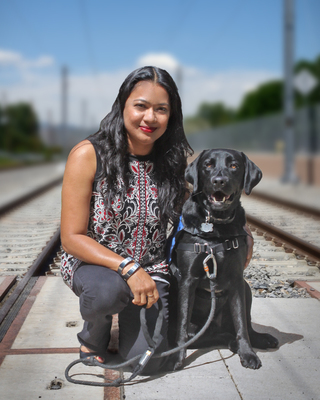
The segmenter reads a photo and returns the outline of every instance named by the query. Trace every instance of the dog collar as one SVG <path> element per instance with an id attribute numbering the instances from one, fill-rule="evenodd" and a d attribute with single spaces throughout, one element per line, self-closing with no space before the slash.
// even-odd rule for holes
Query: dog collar
<path id="1" fill-rule="evenodd" d="M 234 214 L 224 219 L 220 218 L 216 218 L 212 216 L 208 210 L 204 210 L 206 211 L 208 215 L 205 218 L 205 222 L 201 224 L 200 229 L 202 232 L 207 233 L 212 232 L 214 227 L 214 223 L 217 224 L 225 224 L 230 223 L 234 220 L 235 216 L 235 211 L 232 213 Z"/>

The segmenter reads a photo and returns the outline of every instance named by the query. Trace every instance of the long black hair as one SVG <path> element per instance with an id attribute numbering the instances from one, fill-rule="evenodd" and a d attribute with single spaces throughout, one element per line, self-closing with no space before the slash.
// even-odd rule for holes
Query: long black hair
<path id="1" fill-rule="evenodd" d="M 116 178 L 120 178 L 124 182 L 123 195 L 127 192 L 128 184 L 128 140 L 123 118 L 123 112 L 126 101 L 137 83 L 141 81 L 150 81 L 160 85 L 168 92 L 170 103 L 170 115 L 166 131 L 154 144 L 153 158 L 155 165 L 154 171 L 158 189 L 158 199 L 162 222 L 166 225 L 170 219 L 173 224 L 177 222 L 187 190 L 184 175 L 188 156 L 194 153 L 187 140 L 183 128 L 183 119 L 181 101 L 176 84 L 168 72 L 156 67 L 147 66 L 131 72 L 121 86 L 117 97 L 110 112 L 101 122 L 99 131 L 90 136 L 90 140 L 96 144 L 102 163 L 102 176 L 106 182 L 104 195 L 107 208 L 118 189 L 116 185 Z"/>

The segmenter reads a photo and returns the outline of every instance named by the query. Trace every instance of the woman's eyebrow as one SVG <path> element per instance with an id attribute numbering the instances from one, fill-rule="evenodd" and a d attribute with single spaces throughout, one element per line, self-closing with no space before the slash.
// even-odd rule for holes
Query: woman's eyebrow
<path id="1" fill-rule="evenodd" d="M 150 102 L 142 98 L 136 98 L 138 99 L 134 99 L 134 101 L 140 101 L 146 103 L 151 104 Z M 170 104 L 165 102 L 163 103 L 158 103 L 158 105 L 165 105 L 169 107 L 170 107 Z"/>

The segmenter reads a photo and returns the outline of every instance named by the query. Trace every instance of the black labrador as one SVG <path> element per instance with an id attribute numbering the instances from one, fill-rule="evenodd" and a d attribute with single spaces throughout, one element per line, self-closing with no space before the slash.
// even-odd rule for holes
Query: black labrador
<path id="1" fill-rule="evenodd" d="M 183 207 L 182 214 L 183 229 L 177 233 L 175 246 L 172 251 L 171 268 L 178 280 L 177 319 L 177 345 L 182 345 L 204 325 L 210 312 L 209 276 L 214 277 L 214 262 L 216 269 L 216 307 L 213 321 L 205 332 L 192 347 L 196 348 L 214 346 L 225 346 L 239 355 L 242 365 L 248 368 L 256 369 L 261 367 L 261 362 L 252 347 L 262 349 L 278 347 L 278 340 L 271 335 L 259 333 L 253 330 L 250 315 L 252 300 L 252 294 L 249 286 L 243 277 L 243 273 L 247 252 L 247 233 L 244 229 L 246 222 L 245 213 L 239 200 L 243 189 L 248 196 L 261 179 L 262 175 L 260 170 L 244 153 L 227 149 L 204 150 L 187 168 L 185 176 L 187 181 L 193 185 L 193 191 Z M 181 349 L 174 363 L 174 370 L 182 367 L 186 351 Z M 206 273 L 205 264 L 210 269 Z"/>

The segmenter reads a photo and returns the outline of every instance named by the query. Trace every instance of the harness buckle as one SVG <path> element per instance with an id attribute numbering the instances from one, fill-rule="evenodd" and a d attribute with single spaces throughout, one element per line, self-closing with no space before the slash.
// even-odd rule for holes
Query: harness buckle
<path id="1" fill-rule="evenodd" d="M 228 238 L 226 241 L 225 239 L 226 246 L 227 246 L 226 250 L 228 251 L 232 249 L 232 244 Z"/>
<path id="2" fill-rule="evenodd" d="M 234 240 L 233 238 L 232 245 L 233 243 L 233 248 L 236 249 L 239 247 L 239 243 L 237 238 L 235 238 Z"/>
<path id="3" fill-rule="evenodd" d="M 201 244 L 199 243 L 194 243 L 194 253 L 198 254 L 201 253 Z"/>

